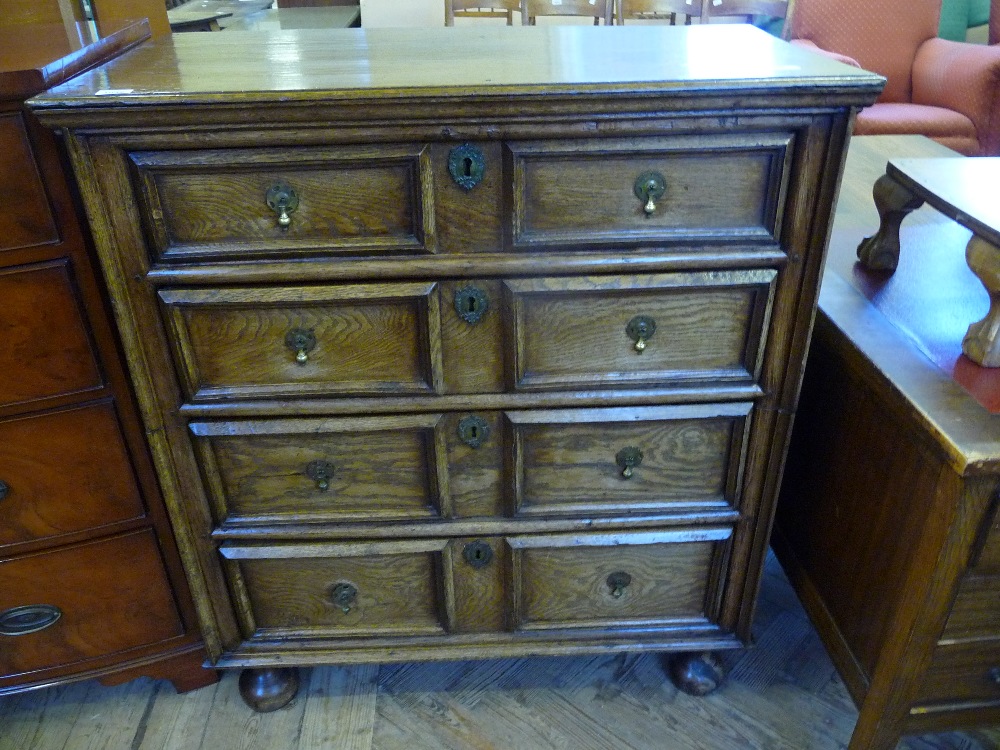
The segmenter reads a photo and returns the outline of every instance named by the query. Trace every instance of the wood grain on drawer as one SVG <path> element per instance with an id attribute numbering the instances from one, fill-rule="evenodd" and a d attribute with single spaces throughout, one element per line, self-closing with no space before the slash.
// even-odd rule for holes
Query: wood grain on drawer
<path id="1" fill-rule="evenodd" d="M 440 321 L 434 282 L 401 284 L 263 288 L 169 289 L 159 291 L 171 326 L 172 337 L 186 392 L 192 400 L 294 396 L 372 394 L 425 394 L 441 391 Z M 295 337 L 304 335 L 312 342 L 300 348 Z"/>
<path id="2" fill-rule="evenodd" d="M 28 402 L 44 398 L 98 389 L 103 382 L 76 289 L 70 275 L 67 261 L 60 260 L 36 265 L 14 267 L 0 271 L 0 328 L 4 344 L 0 349 L 0 405 Z"/>
<path id="3" fill-rule="evenodd" d="M 1 636 L 4 645 L 0 650 L 0 674 L 9 676 L 49 667 L 69 665 L 88 659 L 116 653 L 184 634 L 153 532 L 145 530 L 49 552 L 0 560 L 0 613 L 18 607 L 45 605 L 57 608 L 62 615 L 44 630 L 17 636 Z"/>
<path id="4" fill-rule="evenodd" d="M 245 636 L 251 638 L 394 635 L 424 635 L 444 632 L 448 612 L 455 610 L 444 601 L 452 595 L 443 578 L 446 562 L 442 557 L 448 543 L 440 540 L 360 544 L 285 544 L 244 546 L 226 545 L 219 550 L 228 563 L 230 578 Z"/>
<path id="5" fill-rule="evenodd" d="M 200 422 L 191 424 L 218 522 L 254 523 L 416 520 L 449 515 L 446 460 L 440 415 L 414 415 L 349 419 L 297 419 L 254 421 Z"/>
<path id="6" fill-rule="evenodd" d="M 966 639 L 996 638 L 1000 640 L 1000 575 L 966 575 L 963 579 L 940 640 L 948 642 Z"/>
<path id="7" fill-rule="evenodd" d="M 731 534 L 730 528 L 701 528 L 692 530 L 579 535 L 523 536 L 508 539 L 512 552 L 514 611 L 517 629 L 636 627 L 709 627 L 718 616 L 718 600 L 722 589 L 722 564 Z"/>
<path id="8" fill-rule="evenodd" d="M 59 237 L 37 163 L 34 157 L 22 117 L 19 113 L 0 116 L 0 154 L 4 155 L 0 162 L 0 183 L 3 187 L 4 206 L 0 213 L 0 251 L 57 242 Z"/>
<path id="9" fill-rule="evenodd" d="M 777 242 L 780 234 L 781 210 L 788 177 L 792 137 L 787 133 L 750 135 L 728 134 L 639 139 L 517 142 L 509 144 L 508 167 L 512 174 L 511 245 L 516 249 L 564 245 L 569 247 L 702 240 Z M 635 181 L 651 172 L 662 176 L 666 190 L 647 214 L 646 201 L 636 196 Z"/>
<path id="10" fill-rule="evenodd" d="M 513 352 L 511 379 L 515 389 L 593 388 L 662 385 L 684 382 L 747 383 L 757 378 L 765 342 L 776 274 L 772 269 L 760 270 L 625 276 L 507 280 L 505 292 L 510 310 L 508 336 Z M 630 323 L 643 319 L 656 325 L 642 341 L 630 334 Z"/>
<path id="11" fill-rule="evenodd" d="M 299 256 L 322 254 L 426 253 L 436 251 L 430 159 L 425 148 L 417 144 L 377 147 L 200 150 L 169 152 L 135 152 L 130 155 L 135 171 L 143 222 L 154 256 L 162 261 Z M 280 209 L 268 205 L 269 190 L 289 189 L 296 205 L 287 212 L 287 226 L 282 226 Z M 272 206 L 281 203 L 272 194 Z"/>
<path id="12" fill-rule="evenodd" d="M 587 515 L 677 513 L 738 508 L 741 479 L 751 404 L 729 404 L 509 412 L 505 414 L 511 435 L 513 495 L 516 515 Z"/>
<path id="13" fill-rule="evenodd" d="M 57 537 L 144 516 L 144 508 L 113 404 L 105 402 L 67 410 L 43 413 L 0 422 L 0 479 L 6 484 L 6 496 L 0 500 L 0 546 Z"/>
<path id="14" fill-rule="evenodd" d="M 983 705 L 1000 706 L 1000 641 L 994 640 L 959 644 L 937 647 L 914 702 L 916 706 L 910 713 L 921 713 L 964 704 L 968 706 Z"/>

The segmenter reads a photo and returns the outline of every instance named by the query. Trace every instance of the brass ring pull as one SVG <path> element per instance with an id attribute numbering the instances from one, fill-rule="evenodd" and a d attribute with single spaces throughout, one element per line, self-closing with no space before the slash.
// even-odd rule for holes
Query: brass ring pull
<path id="1" fill-rule="evenodd" d="M 643 452 L 638 448 L 633 446 L 629 446 L 621 449 L 616 455 L 616 463 L 622 470 L 622 477 L 629 480 L 633 475 L 635 467 L 639 466 L 643 459 Z"/>
<path id="2" fill-rule="evenodd" d="M 331 591 L 331 598 L 334 604 L 341 609 L 344 614 L 348 614 L 351 610 L 356 601 L 358 590 L 356 586 L 348 582 L 341 582 L 334 585 Z"/>
<path id="3" fill-rule="evenodd" d="M 634 194 L 644 203 L 643 210 L 647 217 L 655 213 L 657 209 L 656 202 L 665 194 L 666 182 L 662 174 L 655 171 L 649 171 L 639 175 L 634 184 Z"/>
<path id="4" fill-rule="evenodd" d="M 316 337 L 313 331 L 305 329 L 293 329 L 287 333 L 285 340 L 286 346 L 295 353 L 295 359 L 298 364 L 303 365 L 307 363 L 309 358 L 308 355 L 316 345 Z"/>
<path id="5" fill-rule="evenodd" d="M 278 183 L 268 190 L 265 197 L 268 207 L 278 215 L 278 224 L 280 228 L 287 229 L 291 222 L 291 215 L 297 208 L 299 204 L 298 196 L 291 187 L 283 183 Z"/>
<path id="6" fill-rule="evenodd" d="M 38 632 L 54 625 L 62 617 L 62 611 L 54 605 L 24 605 L 11 608 L 0 612 L 0 635 L 9 636 L 19 636 Z"/>
<path id="7" fill-rule="evenodd" d="M 10 491 L 10 487 L 7 483 L 0 479 L 0 500 L 5 499 L 8 495 Z"/>
<path id="8" fill-rule="evenodd" d="M 627 572 L 619 571 L 611 574 L 607 577 L 606 582 L 610 590 L 610 595 L 614 598 L 618 599 L 624 596 L 626 588 L 630 585 L 632 578 Z"/>
<path id="9" fill-rule="evenodd" d="M 631 319 L 626 326 L 626 333 L 634 343 L 634 349 L 641 354 L 647 346 L 647 342 L 654 334 L 656 330 L 656 321 L 651 317 L 639 315 Z"/>
<path id="10" fill-rule="evenodd" d="M 334 474 L 335 468 L 331 463 L 321 460 L 315 460 L 307 464 L 305 472 L 308 477 L 316 483 L 316 487 L 321 491 L 327 491 L 330 485 L 330 481 Z"/>

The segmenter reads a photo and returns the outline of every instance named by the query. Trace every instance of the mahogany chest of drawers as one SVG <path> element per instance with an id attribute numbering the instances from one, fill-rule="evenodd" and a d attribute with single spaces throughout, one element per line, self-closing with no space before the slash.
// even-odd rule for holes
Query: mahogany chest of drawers
<path id="1" fill-rule="evenodd" d="M 23 106 L 26 99 L 149 38 L 148 25 L 137 23 L 98 40 L 90 37 L 82 25 L 42 24 L 0 28 L 0 510 L 0 695 L 95 676 L 110 684 L 143 675 L 171 679 L 179 690 L 193 688 L 218 680 L 215 671 L 201 668 L 206 656 L 198 635 L 196 617 L 159 491 L 84 222 L 56 138 Z"/>
<path id="2" fill-rule="evenodd" d="M 507 30 L 351 30 L 333 33 L 188 35 L 145 46 L 124 59 L 33 101 L 42 120 L 65 129 L 129 351 L 131 370 L 213 658 L 219 667 L 244 667 L 245 697 L 258 708 L 272 708 L 293 693 L 287 665 L 641 649 L 696 653 L 746 644 L 823 258 L 829 220 L 854 111 L 876 97 L 882 79 L 804 54 L 750 28 L 551 28 Z M 739 61 L 719 60 L 722 49 L 739 50 Z"/>

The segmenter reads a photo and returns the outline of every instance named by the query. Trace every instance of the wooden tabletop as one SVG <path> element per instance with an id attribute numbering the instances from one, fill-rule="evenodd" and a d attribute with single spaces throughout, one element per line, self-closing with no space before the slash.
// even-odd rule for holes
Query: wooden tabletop
<path id="1" fill-rule="evenodd" d="M 984 317 L 990 304 L 986 292 L 965 261 L 965 248 L 972 232 L 927 204 L 906 217 L 901 230 L 903 250 L 897 270 L 892 274 L 864 269 L 856 260 L 857 243 L 878 229 L 879 219 L 871 189 L 891 159 L 931 158 L 944 173 L 961 173 L 965 162 L 975 162 L 920 136 L 865 136 L 852 138 L 833 227 L 820 298 L 816 333 L 835 343 L 859 371 L 875 376 L 894 407 L 916 416 L 944 450 L 954 468 L 962 474 L 1000 470 L 1000 412 L 1000 371 L 976 365 L 961 354 L 961 342 L 969 324 Z"/>

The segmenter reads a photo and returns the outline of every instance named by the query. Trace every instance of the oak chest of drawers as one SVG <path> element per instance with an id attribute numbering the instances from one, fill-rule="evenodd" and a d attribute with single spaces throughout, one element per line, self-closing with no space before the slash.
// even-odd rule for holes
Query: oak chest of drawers
<path id="1" fill-rule="evenodd" d="M 245 668 L 245 696 L 260 709 L 288 700 L 291 676 L 272 667 L 298 664 L 577 652 L 614 648 L 698 652 L 747 642 L 789 422 L 793 413 L 829 220 L 854 111 L 874 98 L 882 79 L 805 55 L 749 27 L 729 28 L 539 28 L 508 30 L 353 30 L 337 33 L 189 35 L 153 45 L 33 102 L 44 121 L 65 129 L 131 355 L 131 367 L 216 666 Z M 719 62 L 720 49 L 740 50 L 739 63 Z"/>

